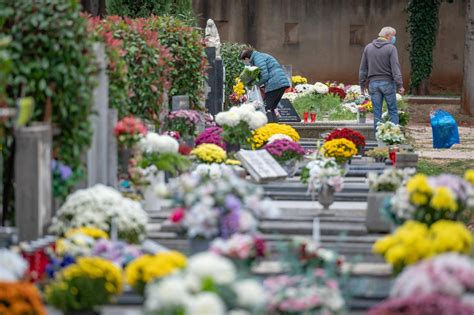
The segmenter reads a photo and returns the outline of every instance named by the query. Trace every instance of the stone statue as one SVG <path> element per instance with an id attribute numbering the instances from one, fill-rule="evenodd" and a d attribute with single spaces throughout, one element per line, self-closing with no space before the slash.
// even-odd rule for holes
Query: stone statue
<path id="1" fill-rule="evenodd" d="M 215 47 L 216 49 L 216 59 L 221 59 L 220 51 L 221 49 L 221 43 L 220 38 L 217 27 L 212 19 L 208 19 L 205 31 L 205 35 L 206 43 L 207 47 Z"/>

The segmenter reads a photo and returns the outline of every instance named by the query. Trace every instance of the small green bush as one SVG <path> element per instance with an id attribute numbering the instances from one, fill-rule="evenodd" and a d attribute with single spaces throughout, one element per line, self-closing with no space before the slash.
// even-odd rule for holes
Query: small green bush
<path id="1" fill-rule="evenodd" d="M 303 118 L 304 112 L 316 112 L 319 120 L 321 120 L 323 114 L 329 114 L 329 120 L 355 120 L 357 115 L 347 110 L 342 107 L 340 98 L 331 94 L 309 94 L 304 96 L 298 97 L 293 103 L 294 106 L 299 115 Z"/>
<path id="2" fill-rule="evenodd" d="M 157 15 L 161 16 L 168 15 L 176 16 L 187 20 L 192 19 L 193 12 L 192 7 L 192 0 L 107 0 L 106 4 L 107 6 L 107 13 L 110 15 L 116 15 L 124 17 L 126 16 L 132 18 L 142 18 L 149 17 L 152 15 Z"/>
<path id="3" fill-rule="evenodd" d="M 232 93 L 232 89 L 236 79 L 240 74 L 244 68 L 244 64 L 240 60 L 240 55 L 243 49 L 249 47 L 249 45 L 237 43 L 223 42 L 221 50 L 221 55 L 225 69 L 225 105 L 227 109 L 232 106 L 229 97 Z"/>

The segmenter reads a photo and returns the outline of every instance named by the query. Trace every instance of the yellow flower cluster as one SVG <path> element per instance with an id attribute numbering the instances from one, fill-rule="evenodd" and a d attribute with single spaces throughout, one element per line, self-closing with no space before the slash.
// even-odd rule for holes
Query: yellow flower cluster
<path id="1" fill-rule="evenodd" d="M 338 138 L 340 139 L 335 139 L 328 141 L 324 143 L 321 149 L 322 154 L 327 158 L 335 158 L 338 163 L 343 163 L 357 154 L 358 151 L 356 145 L 351 141 L 344 138 Z"/>
<path id="2" fill-rule="evenodd" d="M 226 165 L 241 165 L 241 162 L 239 160 L 231 159 L 227 159 L 225 162 Z"/>
<path id="3" fill-rule="evenodd" d="M 69 287 L 68 283 L 70 283 L 79 278 L 96 279 L 103 279 L 105 288 L 108 294 L 115 295 L 121 293 L 123 284 L 122 277 L 122 273 L 121 269 L 111 262 L 105 259 L 97 257 L 80 257 L 76 263 L 65 268 L 60 274 L 57 282 L 53 284 L 66 290 L 70 290 L 73 294 L 79 290 L 75 287 Z"/>
<path id="4" fill-rule="evenodd" d="M 393 266 L 395 270 L 401 271 L 405 266 L 416 263 L 420 260 L 434 256 L 442 253 L 449 252 L 468 253 L 472 245 L 472 236 L 463 223 L 446 220 L 439 220 L 430 227 L 422 223 L 415 221 L 407 221 L 396 230 L 394 234 L 385 237 L 377 241 L 373 247 L 373 252 L 383 255 L 386 261 Z"/>
<path id="5" fill-rule="evenodd" d="M 191 151 L 191 154 L 197 157 L 201 162 L 206 163 L 222 163 L 227 159 L 227 155 L 225 150 L 218 146 L 214 144 L 201 144 Z"/>
<path id="6" fill-rule="evenodd" d="M 308 82 L 307 78 L 306 78 L 298 75 L 296 76 L 292 76 L 292 82 L 294 86 L 298 85 L 299 84 L 307 84 Z"/>
<path id="7" fill-rule="evenodd" d="M 367 112 L 372 112 L 373 110 L 373 106 L 371 101 L 369 99 L 369 101 L 361 106 L 365 107 L 367 110 Z"/>
<path id="8" fill-rule="evenodd" d="M 435 189 L 431 186 L 426 175 L 421 174 L 417 174 L 410 179 L 407 183 L 406 188 L 409 194 L 409 199 L 412 204 L 419 207 L 428 205 L 436 210 L 442 210 L 454 212 L 458 211 L 459 209 L 455 194 L 447 187 L 439 187 Z"/>
<path id="9" fill-rule="evenodd" d="M 241 82 L 240 78 L 236 78 L 235 80 L 236 84 L 233 87 L 233 91 L 236 95 L 239 98 L 246 94 L 245 88 L 243 83 Z"/>
<path id="10" fill-rule="evenodd" d="M 80 227 L 82 228 L 71 229 L 66 232 L 65 235 L 66 238 L 69 238 L 77 234 L 83 234 L 87 236 L 91 237 L 95 239 L 102 239 L 100 238 L 108 239 L 108 234 L 102 230 L 99 229 L 94 227 Z"/>
<path id="11" fill-rule="evenodd" d="M 169 251 L 167 252 L 162 252 L 155 255 L 144 255 L 134 260 L 126 267 L 125 274 L 127 282 L 140 291 L 147 283 L 155 279 L 165 277 L 173 273 L 178 270 L 183 269 L 187 264 L 187 258 L 182 254 L 175 251 Z"/>
<path id="12" fill-rule="evenodd" d="M 265 145 L 270 137 L 276 134 L 283 134 L 288 136 L 292 138 L 295 143 L 299 141 L 300 137 L 297 131 L 292 127 L 288 125 L 275 123 L 269 123 L 264 126 L 259 128 L 254 131 L 251 140 L 252 146 L 255 150 Z"/>
<path id="13" fill-rule="evenodd" d="M 438 210 L 447 210 L 452 212 L 456 212 L 458 209 L 458 205 L 456 201 L 456 199 L 452 191 L 448 188 L 444 187 L 440 187 L 440 188 L 435 189 L 433 196 L 430 202 L 430 206 L 435 209 Z"/>
<path id="14" fill-rule="evenodd" d="M 472 185 L 474 185 L 474 169 L 469 169 L 471 170 L 467 170 L 464 175 L 464 179 Z"/>

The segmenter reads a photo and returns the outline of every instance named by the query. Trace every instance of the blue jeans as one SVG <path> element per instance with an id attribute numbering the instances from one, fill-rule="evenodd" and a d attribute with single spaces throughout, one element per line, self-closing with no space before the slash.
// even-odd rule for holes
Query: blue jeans
<path id="1" fill-rule="evenodd" d="M 385 99 L 387 103 L 388 111 L 391 122 L 398 125 L 399 124 L 399 120 L 396 97 L 396 83 L 387 81 L 373 81 L 369 83 L 369 91 L 373 107 L 374 119 L 374 130 L 376 133 L 377 124 L 382 121 L 382 117 L 383 99 Z"/>

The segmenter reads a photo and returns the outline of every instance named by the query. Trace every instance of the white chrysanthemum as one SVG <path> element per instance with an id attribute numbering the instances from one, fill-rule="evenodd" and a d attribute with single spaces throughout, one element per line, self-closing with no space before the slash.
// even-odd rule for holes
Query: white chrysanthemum
<path id="1" fill-rule="evenodd" d="M 20 280 L 24 275 L 28 267 L 27 262 L 18 254 L 12 251 L 5 249 L 0 249 L 0 281 L 14 282 Z"/>
<path id="2" fill-rule="evenodd" d="M 188 299 L 186 307 L 186 315 L 225 315 L 226 310 L 225 305 L 218 295 L 214 293 L 209 292 L 205 292 L 197 295 L 189 299 Z"/>
<path id="3" fill-rule="evenodd" d="M 143 152 L 152 153 L 177 153 L 179 149 L 179 143 L 173 137 L 166 135 L 160 135 L 153 132 L 149 132 L 139 143 L 140 147 Z"/>
<path id="4" fill-rule="evenodd" d="M 267 143 L 271 143 L 277 140 L 283 140 L 294 141 L 290 136 L 283 134 L 274 134 L 268 139 Z"/>
<path id="5" fill-rule="evenodd" d="M 234 266 L 230 260 L 212 253 L 206 252 L 198 254 L 191 257 L 188 262 L 188 273 L 200 279 L 204 279 L 209 278 L 213 280 L 217 284 L 231 284 L 236 278 L 236 271 Z"/>
<path id="6" fill-rule="evenodd" d="M 301 94 L 308 94 L 316 92 L 316 89 L 314 85 L 308 84 L 300 84 L 295 87 L 296 93 Z"/>
<path id="7" fill-rule="evenodd" d="M 282 99 L 288 99 L 290 102 L 294 102 L 300 95 L 296 94 L 298 93 L 291 92 L 287 92 L 289 93 L 285 93 L 282 97 Z"/>
<path id="8" fill-rule="evenodd" d="M 221 126 L 225 126 L 234 127 L 238 125 L 240 121 L 240 114 L 235 110 L 230 109 L 232 110 L 226 112 L 222 112 L 216 115 L 216 122 Z"/>
<path id="9" fill-rule="evenodd" d="M 150 311 L 158 311 L 162 309 L 171 307 L 180 306 L 184 306 L 188 299 L 192 298 L 187 290 L 186 283 L 183 278 L 179 277 L 172 276 L 164 279 L 156 283 L 151 284 L 147 286 L 146 291 L 147 297 L 145 303 L 145 308 Z"/>
<path id="10" fill-rule="evenodd" d="M 315 83 L 314 85 L 316 93 L 321 94 L 327 94 L 329 92 L 329 88 L 326 84 L 319 82 Z"/>
<path id="11" fill-rule="evenodd" d="M 256 308 L 265 304 L 265 292 L 261 284 L 255 280 L 251 279 L 247 279 L 238 282 L 233 285 L 234 290 L 237 295 L 237 302 L 239 306 L 246 308 Z"/>
<path id="12" fill-rule="evenodd" d="M 249 118 L 251 119 L 247 120 L 250 128 L 254 130 L 259 128 L 267 124 L 268 120 L 266 115 L 263 113 L 259 111 L 260 112 L 254 112 Z"/>

